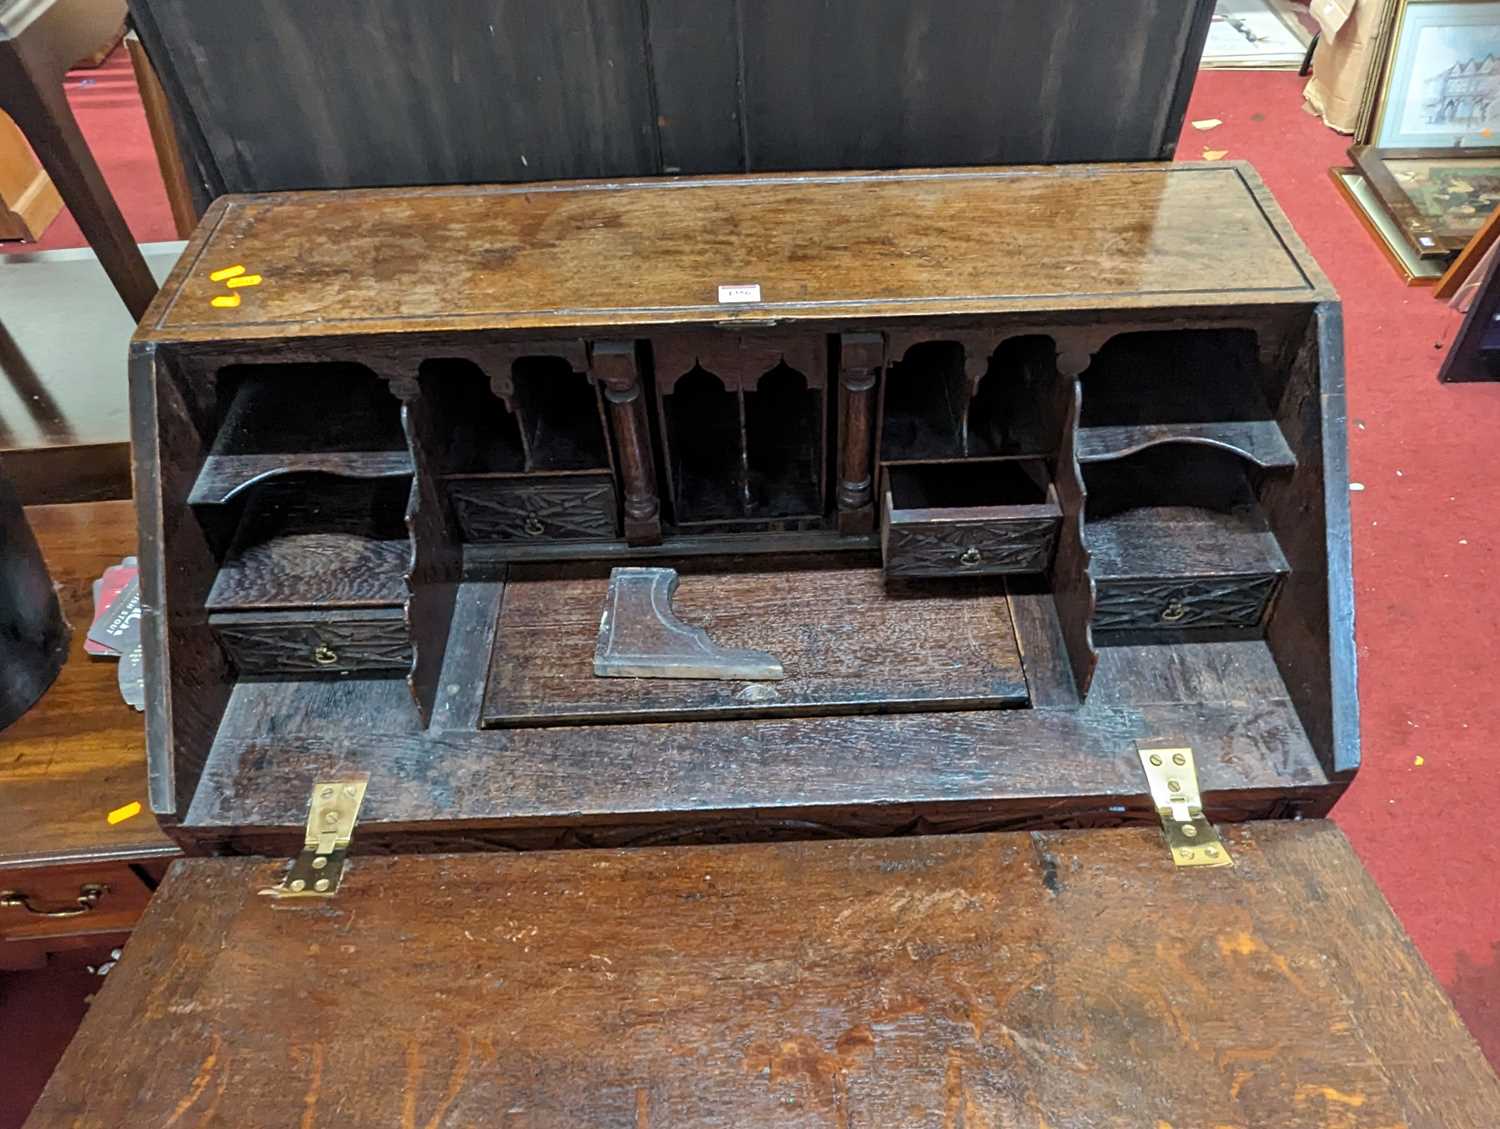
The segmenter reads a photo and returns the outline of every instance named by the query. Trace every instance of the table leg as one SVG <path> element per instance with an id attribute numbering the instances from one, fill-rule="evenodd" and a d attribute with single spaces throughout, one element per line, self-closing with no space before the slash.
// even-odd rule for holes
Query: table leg
<path id="1" fill-rule="evenodd" d="M 115 202 L 68 105 L 60 80 L 48 81 L 41 68 L 29 65 L 24 51 L 0 52 L 0 108 L 10 115 L 24 133 L 128 309 L 137 320 L 141 319 L 158 288 Z"/>

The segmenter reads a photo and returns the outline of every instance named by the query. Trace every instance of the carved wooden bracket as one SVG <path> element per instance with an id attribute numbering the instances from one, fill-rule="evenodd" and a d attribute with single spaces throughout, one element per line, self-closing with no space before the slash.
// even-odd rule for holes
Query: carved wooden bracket
<path id="1" fill-rule="evenodd" d="M 785 675 L 781 662 L 768 652 L 719 646 L 700 628 L 687 625 L 677 618 L 671 603 L 680 579 L 674 568 L 613 568 L 596 646 L 594 673 L 601 677 L 744 680 L 781 680 Z"/>

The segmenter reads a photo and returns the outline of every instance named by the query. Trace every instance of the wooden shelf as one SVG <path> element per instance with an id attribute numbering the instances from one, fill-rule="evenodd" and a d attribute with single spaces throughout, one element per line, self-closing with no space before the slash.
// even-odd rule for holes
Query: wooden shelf
<path id="1" fill-rule="evenodd" d="M 312 533 L 275 538 L 252 546 L 225 563 L 215 581 L 205 606 L 212 612 L 264 608 L 314 607 L 333 603 L 350 607 L 385 606 L 401 603 L 405 597 L 404 574 L 410 555 L 410 542 L 367 538 L 352 534 Z"/>
<path id="2" fill-rule="evenodd" d="M 1127 457 L 1150 447 L 1170 443 L 1191 443 L 1217 447 L 1230 451 L 1265 469 L 1289 469 L 1296 465 L 1295 456 L 1276 422 L 1268 419 L 1238 422 L 1185 423 L 1089 427 L 1078 429 L 1076 446 L 1077 457 L 1082 463 L 1100 462 Z"/>
<path id="3" fill-rule="evenodd" d="M 400 404 L 381 380 L 359 365 L 334 364 L 230 366 L 219 372 L 221 398 L 227 404 L 212 448 L 189 495 L 190 504 L 217 504 L 229 501 L 245 489 L 281 475 L 309 472 L 369 480 L 411 475 L 413 463 L 400 420 Z"/>
<path id="4" fill-rule="evenodd" d="M 302 473 L 322 473 L 356 479 L 375 479 L 411 476 L 414 462 L 408 450 L 395 451 L 321 452 L 305 452 L 292 455 L 274 454 L 225 454 L 208 456 L 187 499 L 193 505 L 227 503 L 243 490 L 283 475 Z"/>
<path id="5" fill-rule="evenodd" d="M 283 490 L 276 483 L 265 487 L 252 499 L 205 603 L 210 612 L 279 608 L 382 607 L 402 604 L 406 597 L 405 575 L 411 563 L 411 542 L 404 526 L 405 484 L 387 481 L 368 483 L 333 481 L 316 490 Z"/>
<path id="6" fill-rule="evenodd" d="M 1096 581 L 1123 579 L 1171 579 L 1181 577 L 1274 575 L 1290 570 L 1285 558 L 1257 508 L 1237 507 L 1227 512 L 1188 506 L 1155 506 L 1127 510 L 1109 517 L 1088 522 L 1084 533 L 1091 556 L 1090 571 Z"/>

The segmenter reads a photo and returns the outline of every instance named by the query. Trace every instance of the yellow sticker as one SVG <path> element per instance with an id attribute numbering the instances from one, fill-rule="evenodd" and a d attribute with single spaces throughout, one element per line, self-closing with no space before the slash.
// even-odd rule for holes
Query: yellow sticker
<path id="1" fill-rule="evenodd" d="M 110 825 L 118 824 L 134 817 L 142 811 L 142 804 L 138 801 L 134 801 L 108 812 L 106 818 Z"/>
<path id="2" fill-rule="evenodd" d="M 212 281 L 219 282 L 236 277 L 245 273 L 246 269 L 243 265 L 236 264 L 232 266 L 213 271 L 209 276 Z"/>
<path id="3" fill-rule="evenodd" d="M 216 296 L 211 299 L 211 306 L 218 308 L 233 308 L 239 306 L 241 301 L 240 296 L 236 294 Z"/>
<path id="4" fill-rule="evenodd" d="M 234 288 L 256 286 L 262 283 L 262 276 L 258 274 L 245 275 L 229 279 L 225 284 L 230 288 Z"/>

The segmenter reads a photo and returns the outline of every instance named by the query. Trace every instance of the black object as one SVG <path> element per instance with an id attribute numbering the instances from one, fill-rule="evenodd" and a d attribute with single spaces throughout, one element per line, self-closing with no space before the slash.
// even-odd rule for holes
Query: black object
<path id="1" fill-rule="evenodd" d="M 1479 382 L 1500 380 L 1500 268 L 1492 262 L 1472 298 L 1460 329 L 1451 344 L 1440 368 L 1438 378 L 1441 383 Z"/>
<path id="2" fill-rule="evenodd" d="M 38 544 L 12 484 L 0 473 L 0 730 L 12 723 L 40 698 L 56 677 L 67 658 L 70 632 Z"/>
<path id="3" fill-rule="evenodd" d="M 877 4 L 848 0 L 582 0 L 567 4 L 455 0 L 436 9 L 404 0 L 332 0 L 208 5 L 194 0 L 131 0 L 132 15 L 171 101 L 200 208 L 223 192 L 728 172 L 1170 159 L 1173 153 L 1213 8 L 1213 0 L 922 0 Z"/>

